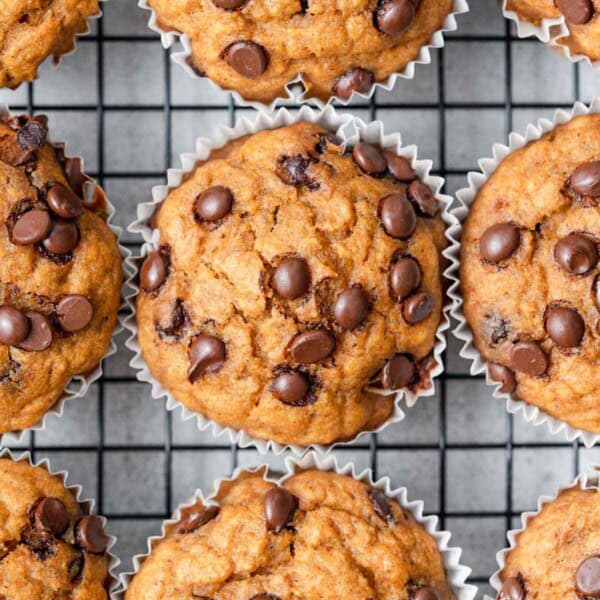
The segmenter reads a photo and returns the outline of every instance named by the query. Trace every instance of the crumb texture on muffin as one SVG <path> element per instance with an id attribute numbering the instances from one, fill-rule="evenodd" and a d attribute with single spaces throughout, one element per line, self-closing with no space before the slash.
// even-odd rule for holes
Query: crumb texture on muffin
<path id="1" fill-rule="evenodd" d="M 285 85 L 302 73 L 309 96 L 326 99 L 334 95 L 346 97 L 353 91 L 368 92 L 375 81 L 383 81 L 418 57 L 421 47 L 428 44 L 432 35 L 441 28 L 452 7 L 452 0 L 323 0 L 153 0 L 148 3 L 156 11 L 161 28 L 184 32 L 191 40 L 193 66 L 224 88 L 236 90 L 246 99 L 268 102 L 285 94 Z"/>
<path id="2" fill-rule="evenodd" d="M 197 597 L 218 600 L 270 599 L 275 600 L 330 600 L 342 598 L 411 600 L 415 598 L 437 598 L 441 600 L 454 600 L 454 595 L 446 578 L 442 558 L 435 541 L 411 515 L 382 492 L 346 476 L 310 470 L 292 476 L 279 487 L 263 479 L 260 474 L 245 474 L 231 484 L 223 485 L 217 498 L 220 509 L 212 507 L 208 515 L 202 505 L 186 509 L 182 519 L 153 550 L 131 582 L 125 594 L 126 600 L 180 600 Z"/>
<path id="3" fill-rule="evenodd" d="M 74 36 L 88 30 L 87 18 L 99 12 L 99 0 L 5 0 L 0 5 L 0 87 L 16 88 L 21 82 L 33 80 L 36 76 L 38 67 L 49 55 L 56 59 L 74 48 Z"/>
<path id="4" fill-rule="evenodd" d="M 16 462 L 10 459 L 0 459 L 0 597 L 12 600 L 61 600 L 67 598 L 75 600 L 103 600 L 108 598 L 106 587 L 110 580 L 108 572 L 108 557 L 105 551 L 109 538 L 104 534 L 99 517 L 88 515 L 71 492 L 66 489 L 58 478 L 50 475 L 44 468 L 31 466 L 28 462 Z"/>
<path id="5" fill-rule="evenodd" d="M 600 206 L 600 114 L 577 117 L 508 156 L 480 190 L 472 206 L 463 231 L 460 272 L 465 315 L 473 333 L 475 345 L 490 365 L 490 376 L 502 382 L 503 390 L 541 408 L 547 413 L 580 429 L 600 434 L 600 280 L 599 274 Z"/>
<path id="6" fill-rule="evenodd" d="M 160 234 L 159 249 L 148 256 L 141 268 L 141 290 L 137 303 L 138 336 L 143 355 L 154 376 L 183 404 L 219 423 L 283 443 L 312 444 L 347 439 L 383 423 L 393 408 L 393 397 L 365 392 L 363 388 L 372 382 L 390 390 L 431 384 L 432 352 L 442 311 L 441 252 L 445 246 L 444 227 L 437 200 L 404 159 L 362 142 L 349 152 L 322 127 L 303 122 L 291 126 L 259 133 L 239 140 L 199 167 L 161 203 L 155 224 Z"/>

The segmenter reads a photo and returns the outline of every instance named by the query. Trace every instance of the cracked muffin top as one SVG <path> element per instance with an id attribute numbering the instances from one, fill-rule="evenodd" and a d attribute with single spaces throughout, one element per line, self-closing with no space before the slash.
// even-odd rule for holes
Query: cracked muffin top
<path id="1" fill-rule="evenodd" d="M 441 28 L 453 5 L 453 0 L 292 0 L 149 0 L 148 4 L 155 10 L 161 28 L 183 32 L 190 38 L 192 50 L 191 64 L 225 89 L 237 90 L 245 99 L 266 102 L 285 95 L 285 85 L 301 74 L 309 97 L 317 97 L 326 100 L 334 95 L 346 99 L 354 92 L 368 93 L 375 82 L 383 81 L 418 57 L 421 47 L 428 44 L 432 35 Z"/>
<path id="2" fill-rule="evenodd" d="M 290 477 L 280 486 L 264 480 L 261 473 L 245 473 L 233 482 L 223 483 L 217 496 L 218 505 L 206 507 L 199 503 L 183 510 L 181 521 L 169 528 L 165 538 L 154 544 L 152 551 L 130 583 L 124 600 L 186 600 L 190 598 L 209 600 L 333 600 L 344 598 L 370 600 L 394 598 L 398 600 L 455 600 L 454 595 L 446 578 L 442 558 L 434 538 L 405 510 L 379 490 L 349 477 L 309 469 Z"/>
<path id="3" fill-rule="evenodd" d="M 0 0 L 0 87 L 16 88 L 21 82 L 33 80 L 36 76 L 38 67 L 49 55 L 57 59 L 74 48 L 74 36 L 88 30 L 87 18 L 98 13 L 99 9 L 98 0 Z"/>
<path id="4" fill-rule="evenodd" d="M 438 203 L 431 190 L 420 181 L 407 160 L 363 141 L 347 151 L 333 134 L 316 125 L 302 122 L 236 140 L 196 168 L 162 203 L 154 221 L 160 235 L 159 246 L 142 263 L 137 308 L 138 336 L 143 355 L 155 378 L 183 404 L 221 424 L 285 444 L 328 443 L 351 438 L 384 422 L 394 407 L 394 396 L 370 393 L 362 389 L 370 383 L 388 390 L 430 387 L 436 331 L 442 315 L 441 252 L 445 246 L 444 227 Z"/>
<path id="5" fill-rule="evenodd" d="M 600 61 L 600 0 L 508 0 L 507 9 L 514 11 L 523 19 L 539 25 L 543 19 L 552 19 L 563 16 L 570 34 L 558 40 L 559 44 L 568 47 L 572 54 L 584 54 L 593 61 Z"/>
<path id="6" fill-rule="evenodd" d="M 106 223 L 106 202 L 98 187 L 91 202 L 82 201 L 86 176 L 82 173 L 79 159 L 65 159 L 64 153 L 47 142 L 47 124 L 44 117 L 6 116 L 0 119 L 0 302 L 0 433 L 19 430 L 33 425 L 58 401 L 73 375 L 86 373 L 95 368 L 106 352 L 117 320 L 122 276 L 121 261 L 117 241 Z"/>
<path id="7" fill-rule="evenodd" d="M 465 315 L 473 333 L 475 345 L 488 362 L 491 377 L 502 383 L 501 389 L 539 407 L 552 416 L 583 430 L 600 433 L 600 280 L 599 272 L 600 212 L 600 114 L 574 118 L 505 158 L 479 192 L 471 207 L 463 232 L 460 272 Z"/>
<path id="8" fill-rule="evenodd" d="M 45 468 L 33 467 L 26 461 L 18 462 L 5 458 L 0 460 L 0 598 L 8 600 L 102 600 L 108 598 L 107 590 L 111 580 L 108 571 L 108 558 L 106 551 L 109 539 L 104 533 L 102 521 L 99 517 L 88 514 L 87 508 L 79 504 L 71 491 L 66 489 L 60 479 L 49 474 Z"/>
<path id="9" fill-rule="evenodd" d="M 525 530 L 518 535 L 516 547 L 507 553 L 505 567 L 500 576 L 503 586 L 497 600 L 592 600 L 600 597 L 600 493 L 597 489 L 577 487 L 562 492 L 555 501 L 545 505 L 539 515 L 530 520 Z"/>

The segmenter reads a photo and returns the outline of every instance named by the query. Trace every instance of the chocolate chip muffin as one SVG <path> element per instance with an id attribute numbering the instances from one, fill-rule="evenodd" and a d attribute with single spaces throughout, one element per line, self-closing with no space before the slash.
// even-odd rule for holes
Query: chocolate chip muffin
<path id="1" fill-rule="evenodd" d="M 555 501 L 545 505 L 539 514 L 530 520 L 525 530 L 518 535 L 516 547 L 507 553 L 505 567 L 500 575 L 502 587 L 497 600 L 591 600 L 600 597 L 600 491 L 579 486 L 562 492 Z"/>
<path id="2" fill-rule="evenodd" d="M 472 331 L 475 345 L 489 365 L 490 377 L 502 383 L 501 389 L 537 406 L 550 415 L 582 430 L 600 433 L 600 281 L 599 272 L 600 214 L 600 114 L 576 117 L 505 158 L 478 193 L 464 226 L 460 270 L 465 315 Z"/>
<path id="3" fill-rule="evenodd" d="M 539 25 L 543 19 L 553 19 L 563 16 L 567 27 L 569 31 L 569 35 L 558 40 L 559 44 L 568 47 L 572 54 L 578 54 L 587 56 L 593 61 L 600 61 L 600 0 L 507 0 L 507 9 L 516 12 L 520 18 Z"/>
<path id="4" fill-rule="evenodd" d="M 168 529 L 166 537 L 155 545 L 126 589 L 125 600 L 181 600 L 194 597 L 215 600 L 289 600 L 293 599 L 314 600 L 341 599 L 455 600 L 454 595 L 446 578 L 442 558 L 434 538 L 405 510 L 379 490 L 348 477 L 329 472 L 310 470 L 293 475 L 280 486 L 265 480 L 260 473 L 245 473 L 236 480 L 222 485 L 217 497 L 218 505 L 204 506 L 200 503 L 183 511 L 182 519 Z"/>
<path id="5" fill-rule="evenodd" d="M 69 597 L 75 600 L 100 600 L 109 598 L 107 591 L 111 582 L 106 551 L 109 541 L 100 518 L 89 514 L 86 506 L 80 505 L 72 492 L 66 489 L 60 479 L 49 474 L 45 468 L 32 466 L 26 461 L 17 462 L 3 457 L 0 461 L 0 597 L 12 600 L 61 600 Z"/>
<path id="6" fill-rule="evenodd" d="M 98 0 L 11 0 L 3 4 L 0 16 L 0 87 L 16 88 L 21 82 L 33 80 L 36 76 L 38 66 L 51 54 L 55 60 L 74 48 L 74 37 L 78 34 L 86 32 L 88 28 L 87 18 L 100 12 Z"/>
<path id="7" fill-rule="evenodd" d="M 154 377 L 184 405 L 225 426 L 284 444 L 312 444 L 348 440 L 383 423 L 394 408 L 394 397 L 364 391 L 370 383 L 389 391 L 404 388 L 420 389 L 431 386 L 432 352 L 442 314 L 441 251 L 445 247 L 444 228 L 437 199 L 404 158 L 364 141 L 347 150 L 331 133 L 317 125 L 303 122 L 235 140 L 189 174 L 183 184 L 171 191 L 156 215 L 155 225 L 160 235 L 159 247 L 148 254 L 140 269 L 140 291 L 137 302 L 138 338 L 145 359 Z"/>
<path id="8" fill-rule="evenodd" d="M 46 142 L 47 124 L 44 117 L 4 116 L 0 118 L 0 326 L 0 433 L 15 431 L 34 425 L 61 397 L 69 381 L 74 375 L 86 373 L 95 368 L 108 349 L 119 307 L 122 271 L 118 243 L 106 222 L 106 202 L 98 187 L 93 200 L 83 202 L 85 178 L 78 159 L 66 159 L 62 150 Z"/>
<path id="9" fill-rule="evenodd" d="M 383 81 L 418 57 L 421 47 L 428 44 L 432 35 L 441 28 L 453 5 L 453 0 L 356 0 L 352 2 L 332 2 L 327 0 L 204 0 L 147 0 L 158 16 L 161 28 L 182 32 L 190 38 L 192 51 L 191 61 L 196 70 L 210 78 L 224 88 L 238 91 L 245 99 L 267 102 L 285 95 L 285 86 L 301 73 L 308 96 L 326 100 L 334 95 L 347 100 L 353 92 L 368 93 L 375 82 Z"/>

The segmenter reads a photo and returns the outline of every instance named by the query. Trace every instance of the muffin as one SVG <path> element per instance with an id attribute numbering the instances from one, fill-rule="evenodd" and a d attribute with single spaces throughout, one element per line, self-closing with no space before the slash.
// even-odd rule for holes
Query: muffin
<path id="1" fill-rule="evenodd" d="M 96 367 L 108 349 L 118 313 L 122 275 L 121 260 L 116 238 L 106 222 L 106 203 L 101 193 L 96 194 L 93 202 L 82 201 L 85 178 L 78 159 L 66 159 L 62 150 L 47 143 L 47 125 L 44 117 L 4 116 L 0 118 L 0 322 L 0 433 L 15 431 L 34 425 L 60 399 L 72 376 L 87 373 Z"/>
<path id="2" fill-rule="evenodd" d="M 89 514 L 85 506 L 79 504 L 72 491 L 65 488 L 62 481 L 41 467 L 34 467 L 25 461 L 16 462 L 9 458 L 1 458 L 0 466 L 0 597 L 12 600 L 102 600 L 108 598 L 108 588 L 111 581 L 108 568 L 109 560 L 106 551 L 109 541 L 103 529 L 103 522 L 99 517 Z"/>
<path id="3" fill-rule="evenodd" d="M 264 479 L 261 473 L 245 473 L 236 480 L 222 485 L 217 496 L 218 505 L 204 506 L 199 503 L 183 510 L 181 521 L 167 528 L 166 536 L 157 542 L 126 590 L 124 600 L 179 600 L 185 598 L 202 598 L 214 600 L 289 600 L 295 598 L 306 600 L 341 599 L 455 600 L 445 573 L 442 557 L 435 540 L 414 518 L 412 514 L 384 495 L 382 491 L 348 477 L 329 472 L 307 470 L 291 476 L 280 486 Z"/>
<path id="4" fill-rule="evenodd" d="M 145 360 L 155 379 L 185 406 L 222 425 L 283 444 L 307 445 L 347 440 L 384 423 L 394 408 L 394 396 L 364 390 L 370 383 L 385 391 L 430 388 L 436 332 L 442 316 L 442 250 L 445 246 L 444 227 L 437 198 L 418 178 L 407 160 L 364 141 L 347 150 L 333 134 L 314 123 L 300 123 L 236 139 L 188 174 L 180 186 L 170 190 L 153 221 L 160 240 L 141 265 L 137 306 L 138 340 Z"/>
<path id="5" fill-rule="evenodd" d="M 522 19 L 533 23 L 538 27 L 543 19 L 554 19 L 563 17 L 569 34 L 558 39 L 557 43 L 568 48 L 571 54 L 585 55 L 592 61 L 600 61 L 600 0 L 507 0 L 506 8 L 515 12 Z"/>
<path id="6" fill-rule="evenodd" d="M 516 544 L 506 555 L 504 568 L 500 574 L 502 587 L 497 600 L 590 600 L 600 597 L 600 490 L 579 486 L 564 491 L 552 502 L 544 506 L 540 513 L 529 521 L 525 530 L 518 534 Z"/>
<path id="7" fill-rule="evenodd" d="M 0 87 L 14 88 L 24 81 L 32 81 L 36 76 L 38 67 L 51 54 L 56 62 L 60 56 L 74 49 L 74 37 L 88 30 L 87 18 L 100 12 L 98 0 L 54 0 L 50 3 L 46 0 L 11 0 L 3 4 L 0 19 Z"/>
<path id="8" fill-rule="evenodd" d="M 488 363 L 490 377 L 501 384 L 500 390 L 538 407 L 551 416 L 581 430 L 600 434 L 600 281 L 599 272 L 600 214 L 600 114 L 578 116 L 507 156 L 480 189 L 471 207 L 463 229 L 460 274 L 465 316 L 472 332 L 474 345 Z"/>
<path id="9" fill-rule="evenodd" d="M 188 36 L 191 46 L 191 64 L 201 75 L 206 75 L 223 88 L 237 91 L 246 99 L 268 103 L 278 97 L 285 96 L 285 86 L 301 74 L 307 96 L 326 100 L 333 95 L 346 100 L 355 92 L 367 94 L 375 82 L 382 82 L 417 58 L 422 47 L 428 44 L 433 34 L 440 30 L 453 8 L 453 0 L 356 0 L 352 2 L 334 2 L 323 0 L 148 0 L 148 4 L 156 13 L 159 26 L 166 30 L 175 30 Z"/>

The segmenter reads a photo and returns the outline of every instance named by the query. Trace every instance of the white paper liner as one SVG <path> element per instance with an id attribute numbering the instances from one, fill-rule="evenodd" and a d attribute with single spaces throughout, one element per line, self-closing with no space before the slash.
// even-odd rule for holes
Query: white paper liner
<path id="1" fill-rule="evenodd" d="M 15 451 L 5 448 L 0 451 L 0 459 L 7 458 L 16 462 L 26 462 L 31 466 L 45 469 L 49 474 L 59 479 L 64 487 L 71 493 L 79 504 L 85 506 L 89 514 L 93 514 L 95 500 L 82 497 L 82 486 L 78 484 L 68 484 L 67 481 L 69 474 L 67 470 L 55 471 L 52 467 L 48 458 L 41 459 L 34 462 L 29 451 L 21 452 Z M 120 559 L 115 555 L 111 551 L 117 541 L 117 537 L 107 534 L 109 541 L 106 552 L 108 559 L 108 572 L 111 578 L 111 582 L 108 592 L 109 598 L 117 588 L 118 580 L 116 569 L 121 563 Z M 104 527 L 106 528 L 107 520 L 104 516 L 98 515 L 101 519 Z"/>
<path id="2" fill-rule="evenodd" d="M 600 71 L 600 61 L 592 61 L 588 56 L 581 54 L 573 54 L 568 46 L 560 42 L 570 35 L 570 31 L 564 15 L 554 18 L 542 19 L 539 25 L 527 20 L 521 18 L 517 12 L 507 9 L 507 4 L 508 0 L 503 0 L 502 8 L 503 16 L 516 24 L 518 38 L 535 37 L 544 43 L 549 47 L 557 51 L 573 63 L 585 62 L 595 70 Z"/>
<path id="3" fill-rule="evenodd" d="M 417 146 L 402 147 L 400 133 L 385 134 L 383 123 L 377 120 L 368 124 L 348 114 L 338 114 L 331 105 L 319 110 L 314 110 L 305 105 L 293 114 L 283 107 L 274 113 L 258 112 L 253 122 L 245 117 L 239 119 L 234 128 L 219 126 L 212 138 L 197 138 L 195 154 L 181 154 L 182 169 L 169 169 L 167 173 L 167 185 L 153 186 L 152 193 L 153 201 L 138 204 L 137 219 L 128 228 L 131 232 L 141 234 L 145 242 L 140 255 L 145 256 L 149 250 L 158 248 L 159 232 L 151 228 L 149 222 L 157 207 L 167 196 L 170 190 L 179 186 L 184 175 L 194 170 L 197 161 L 207 159 L 212 151 L 223 146 L 231 140 L 263 130 L 286 126 L 303 120 L 318 124 L 338 134 L 347 144 L 354 145 L 360 139 L 377 144 L 409 159 L 415 171 L 422 181 L 433 190 L 442 207 L 441 216 L 446 226 L 446 237 L 449 244 L 442 254 L 450 262 L 453 241 L 448 232 L 459 224 L 449 210 L 452 198 L 440 192 L 444 182 L 443 178 L 431 175 L 432 161 L 417 159 Z M 138 288 L 133 276 L 128 283 L 135 290 L 128 298 L 131 312 L 124 325 L 131 334 L 125 345 L 136 354 L 129 364 L 137 371 L 137 379 L 152 384 L 152 398 L 166 397 L 167 410 L 181 409 L 182 419 L 187 420 L 195 416 L 199 430 L 203 431 L 211 427 L 213 435 L 217 437 L 226 434 L 231 442 L 243 448 L 254 445 L 261 454 L 271 451 L 279 455 L 287 449 L 300 456 L 308 447 L 322 453 L 331 451 L 335 446 L 351 444 L 372 433 L 378 433 L 390 424 L 400 422 L 405 416 L 400 407 L 402 400 L 410 408 L 417 402 L 418 398 L 432 396 L 435 392 L 435 378 L 443 372 L 443 353 L 446 347 L 445 331 L 450 327 L 449 315 L 451 307 L 449 301 L 444 307 L 433 350 L 436 366 L 430 372 L 433 383 L 428 389 L 415 392 L 411 390 L 389 391 L 368 387 L 369 391 L 396 396 L 395 407 L 390 417 L 375 430 L 361 432 L 351 440 L 327 445 L 313 444 L 308 446 L 292 445 L 283 445 L 273 441 L 254 437 L 245 432 L 222 426 L 202 415 L 187 408 L 168 392 L 152 375 L 143 358 L 137 338 L 137 326 L 135 318 L 135 300 Z M 140 257 L 129 257 L 129 270 L 137 272 L 136 262 Z"/>
<path id="4" fill-rule="evenodd" d="M 592 446 L 600 441 L 600 435 L 573 427 L 565 422 L 549 415 L 538 407 L 500 392 L 501 383 L 491 380 L 486 363 L 474 345 L 472 333 L 463 311 L 463 301 L 460 289 L 459 275 L 460 261 L 460 242 L 462 231 L 462 226 L 479 191 L 501 162 L 511 153 L 540 138 L 560 124 L 565 123 L 578 116 L 600 112 L 600 96 L 592 101 L 590 107 L 578 101 L 570 111 L 556 110 L 552 121 L 545 119 L 538 120 L 537 125 L 529 124 L 524 135 L 514 132 L 510 133 L 508 146 L 496 143 L 493 147 L 493 158 L 484 158 L 477 161 L 482 172 L 469 172 L 468 177 L 469 186 L 458 191 L 457 196 L 460 206 L 452 211 L 458 223 L 450 229 L 450 235 L 455 243 L 451 248 L 450 255 L 452 265 L 449 271 L 449 277 L 453 282 L 449 290 L 449 295 L 454 302 L 451 314 L 459 322 L 453 333 L 463 344 L 459 355 L 471 362 L 470 371 L 471 375 L 486 374 L 486 383 L 495 387 L 493 394 L 495 398 L 505 399 L 507 411 L 512 414 L 521 414 L 526 421 L 536 426 L 547 425 L 552 434 L 562 433 L 570 442 L 580 438 L 587 448 Z"/>
<path id="5" fill-rule="evenodd" d="M 438 516 L 424 516 L 424 503 L 421 499 L 409 501 L 407 487 L 393 488 L 388 476 L 375 480 L 371 469 L 358 470 L 352 462 L 341 465 L 335 456 L 321 456 L 314 451 L 310 451 L 300 458 L 285 457 L 285 474 L 273 472 L 265 463 L 253 468 L 241 467 L 236 469 L 231 477 L 219 479 L 214 482 L 211 490 L 206 495 L 198 488 L 192 497 L 178 506 L 172 518 L 163 522 L 160 535 L 150 537 L 147 541 L 147 552 L 133 557 L 133 571 L 119 574 L 120 585 L 113 596 L 113 600 L 121 600 L 132 578 L 139 570 L 144 560 L 151 553 L 153 546 L 164 538 L 169 527 L 179 522 L 182 517 L 182 510 L 200 502 L 205 506 L 217 503 L 215 499 L 222 484 L 236 480 L 243 472 L 253 473 L 264 469 L 263 479 L 280 485 L 299 471 L 313 469 L 334 472 L 339 475 L 348 476 L 383 491 L 387 497 L 394 500 L 403 508 L 410 511 L 416 520 L 436 541 L 444 562 L 447 578 L 458 600 L 473 600 L 477 592 L 477 587 L 465 583 L 472 570 L 460 563 L 462 549 L 449 546 L 451 532 L 438 530 Z"/>
<path id="6" fill-rule="evenodd" d="M 350 98 L 344 99 L 334 95 L 326 102 L 314 97 L 307 97 L 298 84 L 302 84 L 302 78 L 300 74 L 290 81 L 285 88 L 287 96 L 277 98 L 267 105 L 261 102 L 248 100 L 235 90 L 223 88 L 206 76 L 199 75 L 190 64 L 189 60 L 192 55 L 191 41 L 187 35 L 175 30 L 165 30 L 160 27 L 157 14 L 148 4 L 147 0 L 138 0 L 138 6 L 151 12 L 148 24 L 149 28 L 160 35 L 163 47 L 167 49 L 179 42 L 182 50 L 178 52 L 173 52 L 171 57 L 174 62 L 183 68 L 186 73 L 195 80 L 207 79 L 216 90 L 231 93 L 235 102 L 239 106 L 253 107 L 258 110 L 274 111 L 277 107 L 307 102 L 321 108 L 335 100 L 344 106 L 354 101 L 370 99 L 375 93 L 378 88 L 391 92 L 398 79 L 414 79 L 416 65 L 431 63 L 431 50 L 444 47 L 444 34 L 457 30 L 456 16 L 469 12 L 468 0 L 453 0 L 452 12 L 446 17 L 441 29 L 432 34 L 428 45 L 422 46 L 416 59 L 408 63 L 401 72 L 394 73 L 382 82 L 376 82 L 367 93 L 360 93 L 354 92 Z"/>
<path id="7" fill-rule="evenodd" d="M 499 592 L 502 586 L 500 575 L 505 567 L 507 554 L 516 547 L 519 534 L 527 528 L 529 521 L 535 517 L 540 513 L 544 506 L 555 501 L 561 493 L 569 489 L 575 488 L 588 489 L 597 489 L 600 494 L 600 474 L 596 471 L 590 469 L 590 473 L 584 473 L 578 476 L 575 480 L 568 484 L 560 487 L 553 496 L 542 496 L 538 498 L 536 511 L 525 512 L 521 514 L 521 527 L 507 532 L 507 538 L 509 543 L 509 547 L 505 548 L 497 553 L 496 557 L 499 568 L 490 578 L 490 583 L 495 590 Z M 492 600 L 492 599 L 486 596 L 486 600 Z"/>
<path id="8" fill-rule="evenodd" d="M 123 279 L 121 290 L 122 301 L 120 305 L 116 323 L 107 352 L 92 371 L 85 374 L 73 376 L 68 383 L 62 396 L 47 411 L 38 422 L 27 428 L 0 434 L 0 446 L 13 445 L 21 441 L 24 435 L 30 431 L 43 431 L 47 425 L 47 419 L 52 415 L 62 416 L 65 402 L 73 398 L 81 398 L 85 396 L 91 384 L 98 380 L 103 374 L 102 362 L 108 357 L 116 353 L 117 349 L 115 338 L 123 329 L 124 313 L 128 308 L 128 304 L 125 298 L 126 294 L 126 283 L 132 273 L 128 260 L 131 254 L 130 250 L 120 243 L 122 229 L 112 222 L 115 215 L 115 208 L 105 195 L 107 217 L 106 222 L 113 234 L 118 245 L 122 261 Z M 48 142 L 56 148 L 62 149 L 66 158 L 80 159 L 82 172 L 85 176 L 84 162 L 83 158 L 69 156 L 66 142 L 54 142 L 48 137 Z M 94 190 L 98 184 L 94 182 L 90 180 L 84 184 L 84 200 L 93 197 Z M 8 106 L 0 103 L 0 116 L 11 114 Z M 16 116 L 23 112 L 14 112 Z M 49 136 L 51 132 L 49 126 Z"/>

